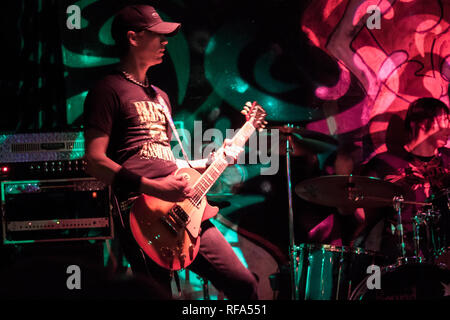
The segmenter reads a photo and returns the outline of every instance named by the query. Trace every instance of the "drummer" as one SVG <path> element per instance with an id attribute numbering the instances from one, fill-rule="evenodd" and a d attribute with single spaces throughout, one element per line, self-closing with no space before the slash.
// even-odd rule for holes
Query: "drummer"
<path id="1" fill-rule="evenodd" d="M 401 186 L 404 199 L 408 201 L 423 202 L 432 195 L 448 185 L 448 179 L 450 151 L 446 146 L 449 135 L 449 108 L 442 101 L 432 98 L 419 98 L 409 105 L 404 122 L 407 139 L 403 146 L 396 151 L 390 151 L 377 155 L 364 165 L 361 171 L 363 175 L 378 177 Z M 391 257 L 398 257 L 399 250 L 394 233 L 396 222 L 395 212 L 392 206 L 389 208 L 362 210 L 358 212 L 363 222 L 365 232 L 360 236 L 364 241 L 366 249 L 379 251 Z M 413 256 L 412 217 L 419 208 L 412 205 L 403 205 L 402 212 L 402 220 L 407 256 Z"/>

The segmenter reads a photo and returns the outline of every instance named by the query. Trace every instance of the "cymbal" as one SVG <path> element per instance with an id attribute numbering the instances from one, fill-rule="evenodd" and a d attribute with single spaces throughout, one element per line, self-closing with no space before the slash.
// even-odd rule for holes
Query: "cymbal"
<path id="1" fill-rule="evenodd" d="M 296 186 L 295 191 L 298 196 L 303 199 L 310 202 L 326 206 L 342 208 L 348 207 L 359 208 L 372 208 L 388 206 L 393 204 L 393 198 L 400 195 L 400 190 L 398 186 L 394 184 L 374 177 L 347 175 L 331 175 L 329 176 L 323 176 L 310 179 L 303 181 Z"/>
<path id="2" fill-rule="evenodd" d="M 338 141 L 334 138 L 328 135 L 318 132 L 302 128 L 285 125 L 286 126 L 273 126 L 268 129 L 278 129 L 280 134 L 279 145 L 279 155 L 286 155 L 286 142 L 289 138 L 290 147 L 291 145 L 293 151 L 289 154 L 293 156 L 298 156 L 302 155 L 307 151 L 314 153 L 322 153 L 334 151 L 338 145 Z"/>

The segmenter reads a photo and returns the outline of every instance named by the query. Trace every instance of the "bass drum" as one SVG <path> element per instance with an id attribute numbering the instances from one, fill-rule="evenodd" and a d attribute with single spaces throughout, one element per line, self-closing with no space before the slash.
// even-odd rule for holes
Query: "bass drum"
<path id="1" fill-rule="evenodd" d="M 375 288 L 371 289 L 368 288 L 368 283 L 373 283 L 372 278 L 375 274 L 367 276 L 358 286 L 351 295 L 350 300 L 419 300 L 450 299 L 450 270 L 439 265 L 420 263 L 411 263 L 398 266 L 391 266 L 383 268 L 380 274 L 380 289 Z"/>

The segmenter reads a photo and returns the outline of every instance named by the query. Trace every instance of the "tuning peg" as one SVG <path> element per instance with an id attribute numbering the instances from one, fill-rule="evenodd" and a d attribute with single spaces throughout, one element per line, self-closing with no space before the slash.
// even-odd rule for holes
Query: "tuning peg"
<path id="1" fill-rule="evenodd" d="M 243 109 L 241 112 L 241 114 L 246 115 L 248 114 L 248 110 Z"/>

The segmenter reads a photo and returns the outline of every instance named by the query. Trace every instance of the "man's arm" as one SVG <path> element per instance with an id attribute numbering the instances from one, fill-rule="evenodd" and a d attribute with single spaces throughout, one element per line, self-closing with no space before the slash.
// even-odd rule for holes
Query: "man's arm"
<path id="1" fill-rule="evenodd" d="M 120 171 L 121 166 L 109 158 L 106 154 L 107 147 L 109 143 L 109 136 L 108 136 L 99 130 L 95 129 L 87 129 L 85 137 L 85 155 L 87 163 L 87 173 L 93 176 L 109 185 L 113 183 L 115 175 Z"/>
<path id="2" fill-rule="evenodd" d="M 122 170 L 122 166 L 115 162 L 106 155 L 106 152 L 109 141 L 109 136 L 97 129 L 87 129 L 85 139 L 85 156 L 87 163 L 87 173 L 110 185 L 117 182 L 118 173 Z M 176 176 L 170 175 L 160 180 L 156 180 L 143 177 L 138 177 L 139 181 L 138 186 L 136 186 L 137 190 L 131 190 L 133 191 L 147 194 L 167 201 L 176 202 L 182 201 L 188 197 L 192 196 L 193 190 L 182 176 Z"/>

